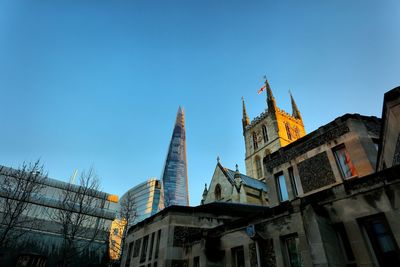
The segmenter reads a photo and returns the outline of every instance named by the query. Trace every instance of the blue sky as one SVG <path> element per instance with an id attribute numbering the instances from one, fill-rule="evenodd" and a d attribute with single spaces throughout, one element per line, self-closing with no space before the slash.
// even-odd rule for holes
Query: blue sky
<path id="1" fill-rule="evenodd" d="M 120 195 L 149 177 L 160 177 L 173 127 L 178 106 L 184 106 L 186 115 L 188 173 L 191 205 L 199 204 L 204 184 L 210 181 L 219 154 L 223 165 L 233 169 L 236 162 L 244 172 L 244 145 L 241 127 L 241 95 L 245 98 L 249 115 L 253 118 L 263 111 L 266 105 L 264 95 L 257 95 L 257 91 L 262 85 L 262 76 L 267 75 L 279 107 L 291 113 L 288 89 L 292 91 L 309 132 L 345 113 L 381 116 L 383 93 L 399 85 L 400 55 L 400 1 L 225 1 L 221 0 L 185 1 L 13 1 L 2 0 L 0 4 L 0 93 L 1 97 L 0 164 L 17 167 L 24 161 L 34 161 L 40 157 L 51 177 L 67 181 L 75 169 L 84 170 L 93 165 L 102 181 L 102 190 Z"/>

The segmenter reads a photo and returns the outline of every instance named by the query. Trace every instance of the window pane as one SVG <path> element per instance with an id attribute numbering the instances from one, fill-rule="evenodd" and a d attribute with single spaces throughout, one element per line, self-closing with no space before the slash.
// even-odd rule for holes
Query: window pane
<path id="1" fill-rule="evenodd" d="M 264 143 L 267 143 L 268 142 L 268 138 L 267 129 L 265 125 L 263 125 L 262 128 L 263 135 Z"/>
<path id="2" fill-rule="evenodd" d="M 384 215 L 380 214 L 375 216 L 360 220 L 366 231 L 372 247 L 375 253 L 376 258 L 381 266 L 400 266 L 400 255 L 398 247 Z"/>
<path id="3" fill-rule="evenodd" d="M 279 193 L 280 201 L 284 201 L 288 200 L 288 194 L 286 185 L 285 178 L 283 174 L 279 174 L 277 178 L 277 181 L 279 189 Z"/>
<path id="4" fill-rule="evenodd" d="M 346 147 L 341 147 L 337 149 L 334 152 L 337 163 L 341 171 L 343 178 L 347 178 L 356 175 L 356 171 L 353 164 L 352 163 L 349 155 L 345 148 Z"/>

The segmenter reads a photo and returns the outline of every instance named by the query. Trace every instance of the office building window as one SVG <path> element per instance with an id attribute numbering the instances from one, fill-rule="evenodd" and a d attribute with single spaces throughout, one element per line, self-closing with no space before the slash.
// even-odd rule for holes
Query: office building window
<path id="1" fill-rule="evenodd" d="M 284 173 L 279 173 L 275 175 L 275 178 L 278 191 L 277 189 L 277 191 L 280 202 L 288 200 L 288 193 L 285 178 L 283 174 Z"/>
<path id="2" fill-rule="evenodd" d="M 342 250 L 342 254 L 346 257 L 345 258 L 346 267 L 355 267 L 357 266 L 355 260 L 354 254 L 352 249 L 343 223 L 337 223 L 333 225 L 333 227 L 336 233 L 337 237 L 339 241 L 339 244 Z"/>
<path id="3" fill-rule="evenodd" d="M 339 167 L 341 174 L 343 178 L 348 178 L 356 175 L 356 171 L 354 165 L 353 165 L 349 155 L 344 145 L 340 145 L 333 150 L 337 164 Z"/>
<path id="4" fill-rule="evenodd" d="M 220 184 L 217 184 L 215 187 L 214 192 L 215 196 L 215 200 L 221 200 L 221 188 Z"/>
<path id="5" fill-rule="evenodd" d="M 380 266 L 400 266 L 400 251 L 388 224 L 383 214 L 372 216 L 366 218 L 360 219 L 360 223 L 365 230 L 367 237 L 372 248 L 378 261 Z"/>
<path id="6" fill-rule="evenodd" d="M 235 267 L 245 267 L 245 262 L 244 251 L 243 246 L 239 246 L 241 247 L 236 247 L 231 249 L 232 261 L 232 266 Z"/>
<path id="7" fill-rule="evenodd" d="M 148 241 L 149 237 L 147 234 L 143 239 L 141 251 L 140 262 L 141 263 L 145 262 L 146 258 L 147 249 L 148 245 Z"/>
<path id="8" fill-rule="evenodd" d="M 291 140 L 292 140 L 292 136 L 290 127 L 289 123 L 285 122 L 285 126 L 288 139 Z"/>
<path id="9" fill-rule="evenodd" d="M 286 259 L 288 266 L 293 267 L 302 267 L 303 265 L 301 255 L 299 251 L 299 239 L 297 235 L 291 235 L 293 236 L 284 237 L 283 240 L 285 248 Z"/>
<path id="10" fill-rule="evenodd" d="M 252 136 L 253 134 L 253 144 L 254 150 L 258 149 L 257 135 L 256 132 L 253 132 Z"/>
<path id="11" fill-rule="evenodd" d="M 266 125 L 263 125 L 262 128 L 263 137 L 264 143 L 267 143 L 268 141 L 268 134 Z"/>
<path id="12" fill-rule="evenodd" d="M 255 158 L 256 170 L 257 174 L 257 178 L 259 179 L 263 178 L 262 167 L 261 161 L 260 157 L 256 156 Z"/>
<path id="13" fill-rule="evenodd" d="M 200 257 L 196 256 L 198 257 L 194 257 L 193 262 L 193 267 L 200 267 Z"/>
<path id="14" fill-rule="evenodd" d="M 288 170 L 290 181 L 291 183 L 294 196 L 297 197 L 298 195 L 298 191 L 295 178 L 294 174 L 293 169 L 291 166 Z"/>

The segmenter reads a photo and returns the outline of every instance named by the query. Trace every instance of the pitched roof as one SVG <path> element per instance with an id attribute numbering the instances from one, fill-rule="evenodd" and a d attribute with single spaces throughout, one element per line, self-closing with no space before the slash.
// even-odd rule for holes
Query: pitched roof
<path id="1" fill-rule="evenodd" d="M 246 175 L 240 173 L 240 176 L 243 182 L 243 184 L 249 187 L 250 187 L 267 192 L 267 187 L 266 183 Z M 218 164 L 220 168 L 221 168 L 228 179 L 231 183 L 234 183 L 234 176 L 236 172 L 227 168 L 224 167 L 220 164 Z"/>

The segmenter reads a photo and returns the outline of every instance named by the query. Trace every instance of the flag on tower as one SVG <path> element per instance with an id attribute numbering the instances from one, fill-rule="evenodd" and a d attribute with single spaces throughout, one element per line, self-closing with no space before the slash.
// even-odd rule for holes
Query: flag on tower
<path id="1" fill-rule="evenodd" d="M 258 90 L 258 94 L 260 94 L 262 91 L 263 93 L 263 91 L 266 87 L 266 85 L 265 85 Z"/>

